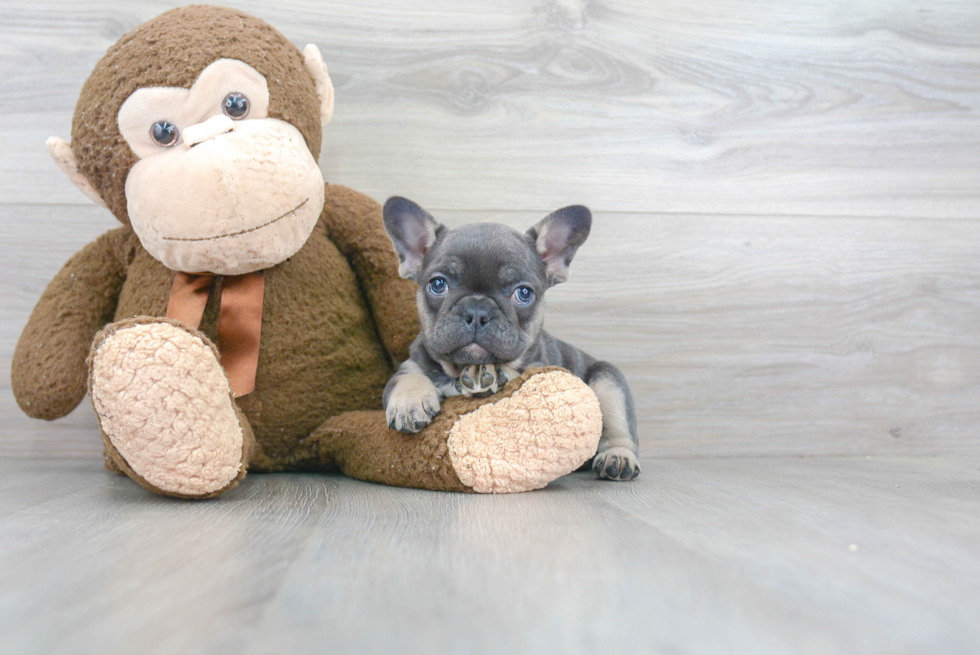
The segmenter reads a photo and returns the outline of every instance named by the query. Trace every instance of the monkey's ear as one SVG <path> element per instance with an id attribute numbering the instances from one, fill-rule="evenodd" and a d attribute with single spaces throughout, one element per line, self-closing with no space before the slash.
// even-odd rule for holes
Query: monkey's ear
<path id="1" fill-rule="evenodd" d="M 445 227 L 437 222 L 428 212 L 415 203 L 407 199 L 395 196 L 388 199 L 383 208 L 384 227 L 395 248 L 400 260 L 399 275 L 404 278 L 417 281 L 425 255 L 430 250 Z"/>
<path id="2" fill-rule="evenodd" d="M 78 170 L 76 160 L 70 144 L 58 137 L 51 136 L 46 140 L 46 147 L 58 166 L 76 186 L 80 190 L 94 202 L 105 208 L 106 204 L 97 190 L 93 187 L 85 176 Z"/>
<path id="3" fill-rule="evenodd" d="M 330 122 L 334 108 L 334 91 L 327 67 L 317 46 L 312 43 L 305 47 L 303 52 L 305 65 L 315 84 L 316 92 L 320 99 L 321 117 L 322 126 L 326 126 Z"/>
<path id="4" fill-rule="evenodd" d="M 577 205 L 559 209 L 546 217 L 526 233 L 534 240 L 536 249 L 544 261 L 549 287 L 567 280 L 568 276 L 569 266 L 578 248 L 588 237 L 591 226 L 591 213 L 587 207 Z"/>

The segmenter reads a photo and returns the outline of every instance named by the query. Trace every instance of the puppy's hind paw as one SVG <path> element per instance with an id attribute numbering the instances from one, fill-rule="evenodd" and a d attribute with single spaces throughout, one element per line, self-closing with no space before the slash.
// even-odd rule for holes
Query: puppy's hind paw
<path id="1" fill-rule="evenodd" d="M 485 397 L 497 392 L 507 382 L 507 378 L 503 371 L 502 367 L 492 364 L 468 365 L 462 371 L 456 383 L 457 388 L 461 394 L 467 397 Z"/>
<path id="2" fill-rule="evenodd" d="M 641 469 L 635 452 L 628 448 L 622 447 L 611 447 L 597 454 L 593 460 L 592 467 L 600 479 L 619 481 L 626 481 L 634 479 L 640 475 Z"/>

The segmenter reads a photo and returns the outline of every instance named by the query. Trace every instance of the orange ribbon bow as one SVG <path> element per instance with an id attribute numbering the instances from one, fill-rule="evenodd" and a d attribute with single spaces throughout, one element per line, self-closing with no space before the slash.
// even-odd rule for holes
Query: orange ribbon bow
<path id="1" fill-rule="evenodd" d="M 264 277 L 263 270 L 243 275 L 224 276 L 221 290 L 217 344 L 223 366 L 232 390 L 236 397 L 247 395 L 254 390 L 260 340 L 264 291 Z M 217 276 L 210 274 L 191 274 L 178 272 L 172 286 L 167 309 L 167 316 L 195 329 L 199 327 L 209 298 L 214 288 Z"/>

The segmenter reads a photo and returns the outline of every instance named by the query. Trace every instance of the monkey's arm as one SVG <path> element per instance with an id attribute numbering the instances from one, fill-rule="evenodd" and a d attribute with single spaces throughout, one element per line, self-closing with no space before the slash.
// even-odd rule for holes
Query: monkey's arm
<path id="1" fill-rule="evenodd" d="M 78 405 L 86 393 L 87 381 L 86 359 L 95 333 L 113 318 L 118 299 L 132 255 L 134 238 L 131 228 L 124 227 L 107 232 L 74 255 L 48 285 L 32 313 L 15 349 L 12 368 L 12 386 L 15 397 L 22 410 L 31 417 L 52 420 L 66 415 Z"/>
<path id="2" fill-rule="evenodd" d="M 343 186 L 327 184 L 322 219 L 326 225 L 329 237 L 351 264 L 365 293 L 381 338 L 386 350 L 397 363 L 409 358 L 409 347 L 419 332 L 418 316 L 415 307 L 416 284 L 398 277 L 398 258 L 383 227 L 382 208 L 378 203 L 364 195 Z"/>

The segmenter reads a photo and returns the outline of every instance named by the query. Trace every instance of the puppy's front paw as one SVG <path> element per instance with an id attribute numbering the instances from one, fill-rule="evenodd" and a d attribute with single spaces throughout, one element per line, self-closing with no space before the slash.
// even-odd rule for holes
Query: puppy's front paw
<path id="1" fill-rule="evenodd" d="M 620 446 L 613 446 L 597 454 L 593 461 L 592 468 L 600 479 L 604 479 L 622 481 L 631 480 L 639 476 L 641 470 L 636 454 L 632 449 Z"/>
<path id="2" fill-rule="evenodd" d="M 422 375 L 407 374 L 399 377 L 385 408 L 387 422 L 390 428 L 407 433 L 416 433 L 429 424 L 434 416 L 438 414 L 440 407 L 440 395 L 434 384 L 426 377 Z"/>
<path id="3" fill-rule="evenodd" d="M 502 367 L 493 364 L 469 365 L 463 369 L 456 383 L 457 387 L 461 394 L 467 397 L 482 397 L 491 395 L 496 392 L 506 384 L 507 378 Z"/>

